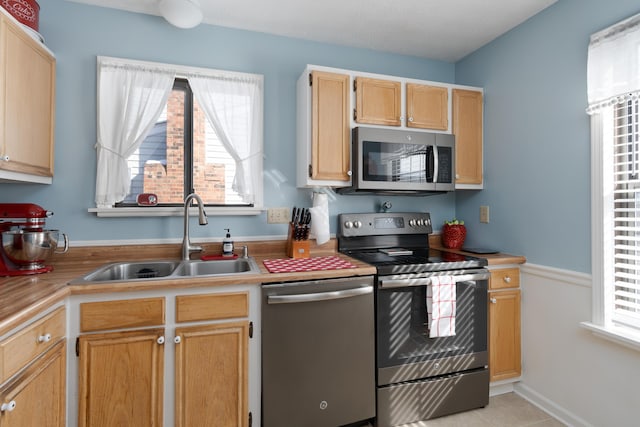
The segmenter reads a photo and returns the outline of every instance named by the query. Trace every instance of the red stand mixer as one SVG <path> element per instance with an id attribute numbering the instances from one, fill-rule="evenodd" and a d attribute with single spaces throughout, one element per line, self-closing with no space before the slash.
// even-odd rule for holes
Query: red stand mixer
<path id="1" fill-rule="evenodd" d="M 0 276 L 15 276 L 44 273 L 52 271 L 53 267 L 49 265 L 45 265 L 45 261 L 54 253 L 65 253 L 68 249 L 68 237 L 57 230 L 44 230 L 46 219 L 54 214 L 37 205 L 26 203 L 0 203 L 0 233 L 2 237 L 2 245 L 0 249 Z M 61 252 L 57 250 L 60 235 L 64 240 L 64 246 Z"/>

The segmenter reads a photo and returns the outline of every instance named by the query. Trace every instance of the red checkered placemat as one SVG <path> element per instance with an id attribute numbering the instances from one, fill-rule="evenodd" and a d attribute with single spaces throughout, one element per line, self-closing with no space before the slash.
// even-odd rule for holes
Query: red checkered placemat
<path id="1" fill-rule="evenodd" d="M 298 272 L 324 270 L 334 270 L 341 269 L 356 268 L 356 266 L 347 261 L 335 256 L 327 256 L 323 257 L 300 258 L 296 259 L 291 258 L 279 259 L 267 259 L 262 262 L 268 270 L 273 273 Z"/>

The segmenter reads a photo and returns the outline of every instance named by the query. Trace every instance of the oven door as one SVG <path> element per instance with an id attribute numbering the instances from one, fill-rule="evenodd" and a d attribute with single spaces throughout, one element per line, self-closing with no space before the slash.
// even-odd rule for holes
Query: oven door
<path id="1" fill-rule="evenodd" d="M 484 269 L 453 272 L 443 272 L 409 275 L 379 276 L 376 294 L 377 352 L 378 384 L 380 386 L 487 367 L 487 292 L 489 273 Z M 433 338 L 429 337 L 426 297 L 426 289 L 430 282 L 430 275 L 452 275 L 456 283 L 456 332 L 454 336 Z"/>
<path id="2" fill-rule="evenodd" d="M 354 185 L 358 191 L 378 191 L 417 192 L 453 191 L 455 186 L 453 170 L 455 170 L 454 139 L 452 135 L 423 132 L 404 131 L 372 128 L 354 128 Z"/>

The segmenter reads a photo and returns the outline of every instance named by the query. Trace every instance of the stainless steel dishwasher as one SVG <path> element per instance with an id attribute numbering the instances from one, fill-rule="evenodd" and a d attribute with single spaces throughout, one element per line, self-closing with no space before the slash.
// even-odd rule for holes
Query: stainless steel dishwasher
<path id="1" fill-rule="evenodd" d="M 371 419 L 375 416 L 375 354 L 373 276 L 359 277 L 262 285 L 262 427 L 336 427 Z"/>

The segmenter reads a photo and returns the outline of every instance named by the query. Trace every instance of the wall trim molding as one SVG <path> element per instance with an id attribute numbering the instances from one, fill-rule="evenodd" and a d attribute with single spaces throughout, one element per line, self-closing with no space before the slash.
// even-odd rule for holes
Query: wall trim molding
<path id="1" fill-rule="evenodd" d="M 519 382 L 514 385 L 514 392 L 533 404 L 551 415 L 555 418 L 567 425 L 577 427 L 595 427 L 575 414 L 558 405 L 549 399 L 540 394 L 522 382 Z"/>
<path id="2" fill-rule="evenodd" d="M 537 276 L 572 285 L 575 285 L 588 288 L 592 288 L 592 276 L 589 274 L 552 267 L 527 263 L 520 266 L 522 273 Z"/>

